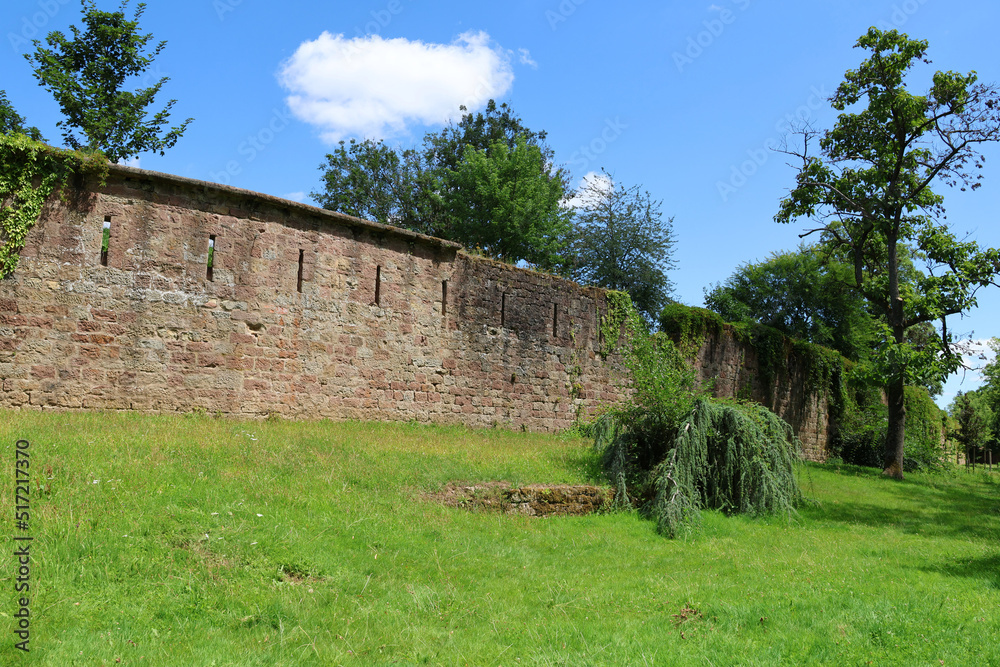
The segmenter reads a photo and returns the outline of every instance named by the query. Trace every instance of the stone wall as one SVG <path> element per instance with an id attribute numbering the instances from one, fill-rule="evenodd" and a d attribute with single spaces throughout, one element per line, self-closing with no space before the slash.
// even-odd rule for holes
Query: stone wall
<path id="1" fill-rule="evenodd" d="M 456 244 L 247 191 L 115 165 L 104 184 L 88 183 L 51 200 L 29 236 L 15 275 L 0 283 L 0 407 L 130 410 L 156 413 L 193 411 L 255 417 L 276 414 L 293 418 L 398 420 L 558 430 L 618 399 L 623 375 L 619 358 L 601 359 L 598 320 L 607 307 L 603 291 L 467 254 Z M 822 458 L 828 429 L 825 397 L 805 392 L 805 378 L 794 367 L 772 387 L 762 386 L 754 350 L 729 335 L 708 336 L 697 357 L 701 379 L 715 378 L 716 396 L 750 395 L 774 409 L 795 427 L 810 458 Z M 104 225 L 111 231 L 107 256 L 101 252 Z"/>
<path id="2" fill-rule="evenodd" d="M 804 459 L 823 462 L 828 456 L 828 439 L 831 432 L 830 408 L 827 394 L 810 388 L 810 360 L 797 354 L 794 346 L 786 345 L 783 368 L 776 369 L 775 376 L 768 381 L 767 373 L 762 372 L 758 351 L 753 345 L 737 336 L 732 325 L 724 325 L 707 333 L 696 357 L 697 378 L 700 384 L 713 383 L 713 396 L 732 398 L 738 397 L 752 399 L 766 406 L 790 424 L 802 443 Z"/>
<path id="3" fill-rule="evenodd" d="M 602 291 L 465 254 L 456 244 L 247 191 L 124 167 L 113 167 L 104 186 L 92 182 L 51 201 L 30 233 L 15 275 L 0 283 L 0 407 L 75 408 L 172 412 L 193 410 L 248 416 L 431 421 L 555 430 L 615 399 L 620 367 L 597 356 L 597 317 L 605 305 Z M 101 254 L 104 223 L 111 229 L 107 256 Z M 208 269 L 210 241 L 214 246 L 212 268 Z"/>

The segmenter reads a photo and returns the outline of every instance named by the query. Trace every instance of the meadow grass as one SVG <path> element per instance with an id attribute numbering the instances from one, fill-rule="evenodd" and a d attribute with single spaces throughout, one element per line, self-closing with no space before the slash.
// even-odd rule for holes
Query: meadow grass
<path id="1" fill-rule="evenodd" d="M 0 561 L 0 665 L 328 665 L 332 664 L 555 665 L 1000 665 L 1000 475 L 955 473 L 948 475 L 910 474 L 903 483 L 881 478 L 876 471 L 842 466 L 804 466 L 799 479 L 809 502 L 794 519 L 733 517 L 706 512 L 702 533 L 686 541 L 668 541 L 635 512 L 545 519 L 469 512 L 428 501 L 424 496 L 452 480 L 527 483 L 601 483 L 598 465 L 587 441 L 573 437 L 407 424 L 242 422 L 214 418 L 0 411 L 0 459 L 8 472 L 0 493 L 6 547 Z M 21 437 L 31 441 L 32 617 L 30 655 L 15 650 L 13 572 L 14 442 Z"/>

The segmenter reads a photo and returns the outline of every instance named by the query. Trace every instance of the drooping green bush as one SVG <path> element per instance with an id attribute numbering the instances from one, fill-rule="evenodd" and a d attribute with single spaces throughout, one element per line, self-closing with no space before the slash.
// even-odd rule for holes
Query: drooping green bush
<path id="1" fill-rule="evenodd" d="M 620 352 L 628 369 L 631 399 L 607 412 L 594 426 L 595 446 L 601 454 L 605 473 L 617 488 L 616 501 L 620 506 L 638 504 L 654 516 L 662 533 L 674 537 L 697 525 L 700 508 L 757 513 L 792 509 L 800 496 L 792 465 L 797 456 L 797 444 L 790 426 L 761 405 L 709 400 L 704 389 L 695 390 L 695 372 L 688 359 L 693 351 L 681 348 L 664 332 L 650 334 L 639 316 L 632 311 L 624 321 Z M 693 343 L 687 334 L 680 339 Z"/>
<path id="2" fill-rule="evenodd" d="M 652 508 L 659 532 L 673 538 L 689 531 L 698 524 L 700 508 L 753 515 L 783 512 L 792 513 L 801 496 L 795 473 L 799 450 L 798 442 L 787 422 L 759 404 L 703 400 L 698 401 L 680 427 L 672 449 L 664 461 L 653 471 L 656 493 Z"/>

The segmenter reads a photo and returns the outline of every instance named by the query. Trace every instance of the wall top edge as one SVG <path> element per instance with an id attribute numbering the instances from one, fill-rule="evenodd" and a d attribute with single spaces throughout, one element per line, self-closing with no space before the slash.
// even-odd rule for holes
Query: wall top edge
<path id="1" fill-rule="evenodd" d="M 267 194 L 227 185 L 124 165 L 108 164 L 109 174 L 122 178 L 142 179 L 151 182 L 169 183 L 187 189 L 199 189 L 213 191 L 246 200 L 255 201 L 321 218 L 335 224 L 366 228 L 374 232 L 397 236 L 408 240 L 457 251 L 463 248 L 461 244 L 393 226 L 366 220 L 360 218 Z"/>

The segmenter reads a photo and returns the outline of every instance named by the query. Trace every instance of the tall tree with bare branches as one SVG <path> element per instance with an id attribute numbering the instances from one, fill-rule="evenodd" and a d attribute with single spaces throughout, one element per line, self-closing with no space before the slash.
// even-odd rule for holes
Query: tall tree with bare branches
<path id="1" fill-rule="evenodd" d="M 979 188 L 983 161 L 978 145 L 1000 140 L 1000 99 L 995 86 L 978 83 L 976 73 L 935 72 L 929 90 L 922 95 L 911 93 L 905 79 L 917 63 L 926 63 L 927 41 L 913 40 L 903 33 L 872 28 L 855 45 L 871 53 L 857 69 L 849 70 L 830 102 L 840 113 L 833 129 L 820 134 L 804 130 L 802 148 L 788 151 L 802 160 L 795 186 L 782 202 L 775 220 L 784 224 L 805 216 L 818 224 L 801 235 L 820 234 L 823 240 L 846 252 L 854 271 L 848 282 L 880 316 L 880 331 L 872 358 L 872 376 L 882 380 L 889 405 L 889 423 L 884 452 L 884 474 L 902 479 L 905 435 L 904 387 L 908 384 L 925 384 L 928 377 L 944 378 L 958 367 L 961 358 L 953 351 L 946 318 L 975 307 L 977 290 L 993 283 L 1000 270 L 1000 252 L 957 237 L 944 222 L 943 197 L 931 189 L 941 183 L 973 189 Z M 906 329 L 924 322 L 939 322 L 938 345 L 918 348 L 906 340 Z M 910 283 L 900 280 L 900 259 L 907 245 L 926 261 L 925 271 Z M 818 138 L 818 154 L 809 153 Z"/>

